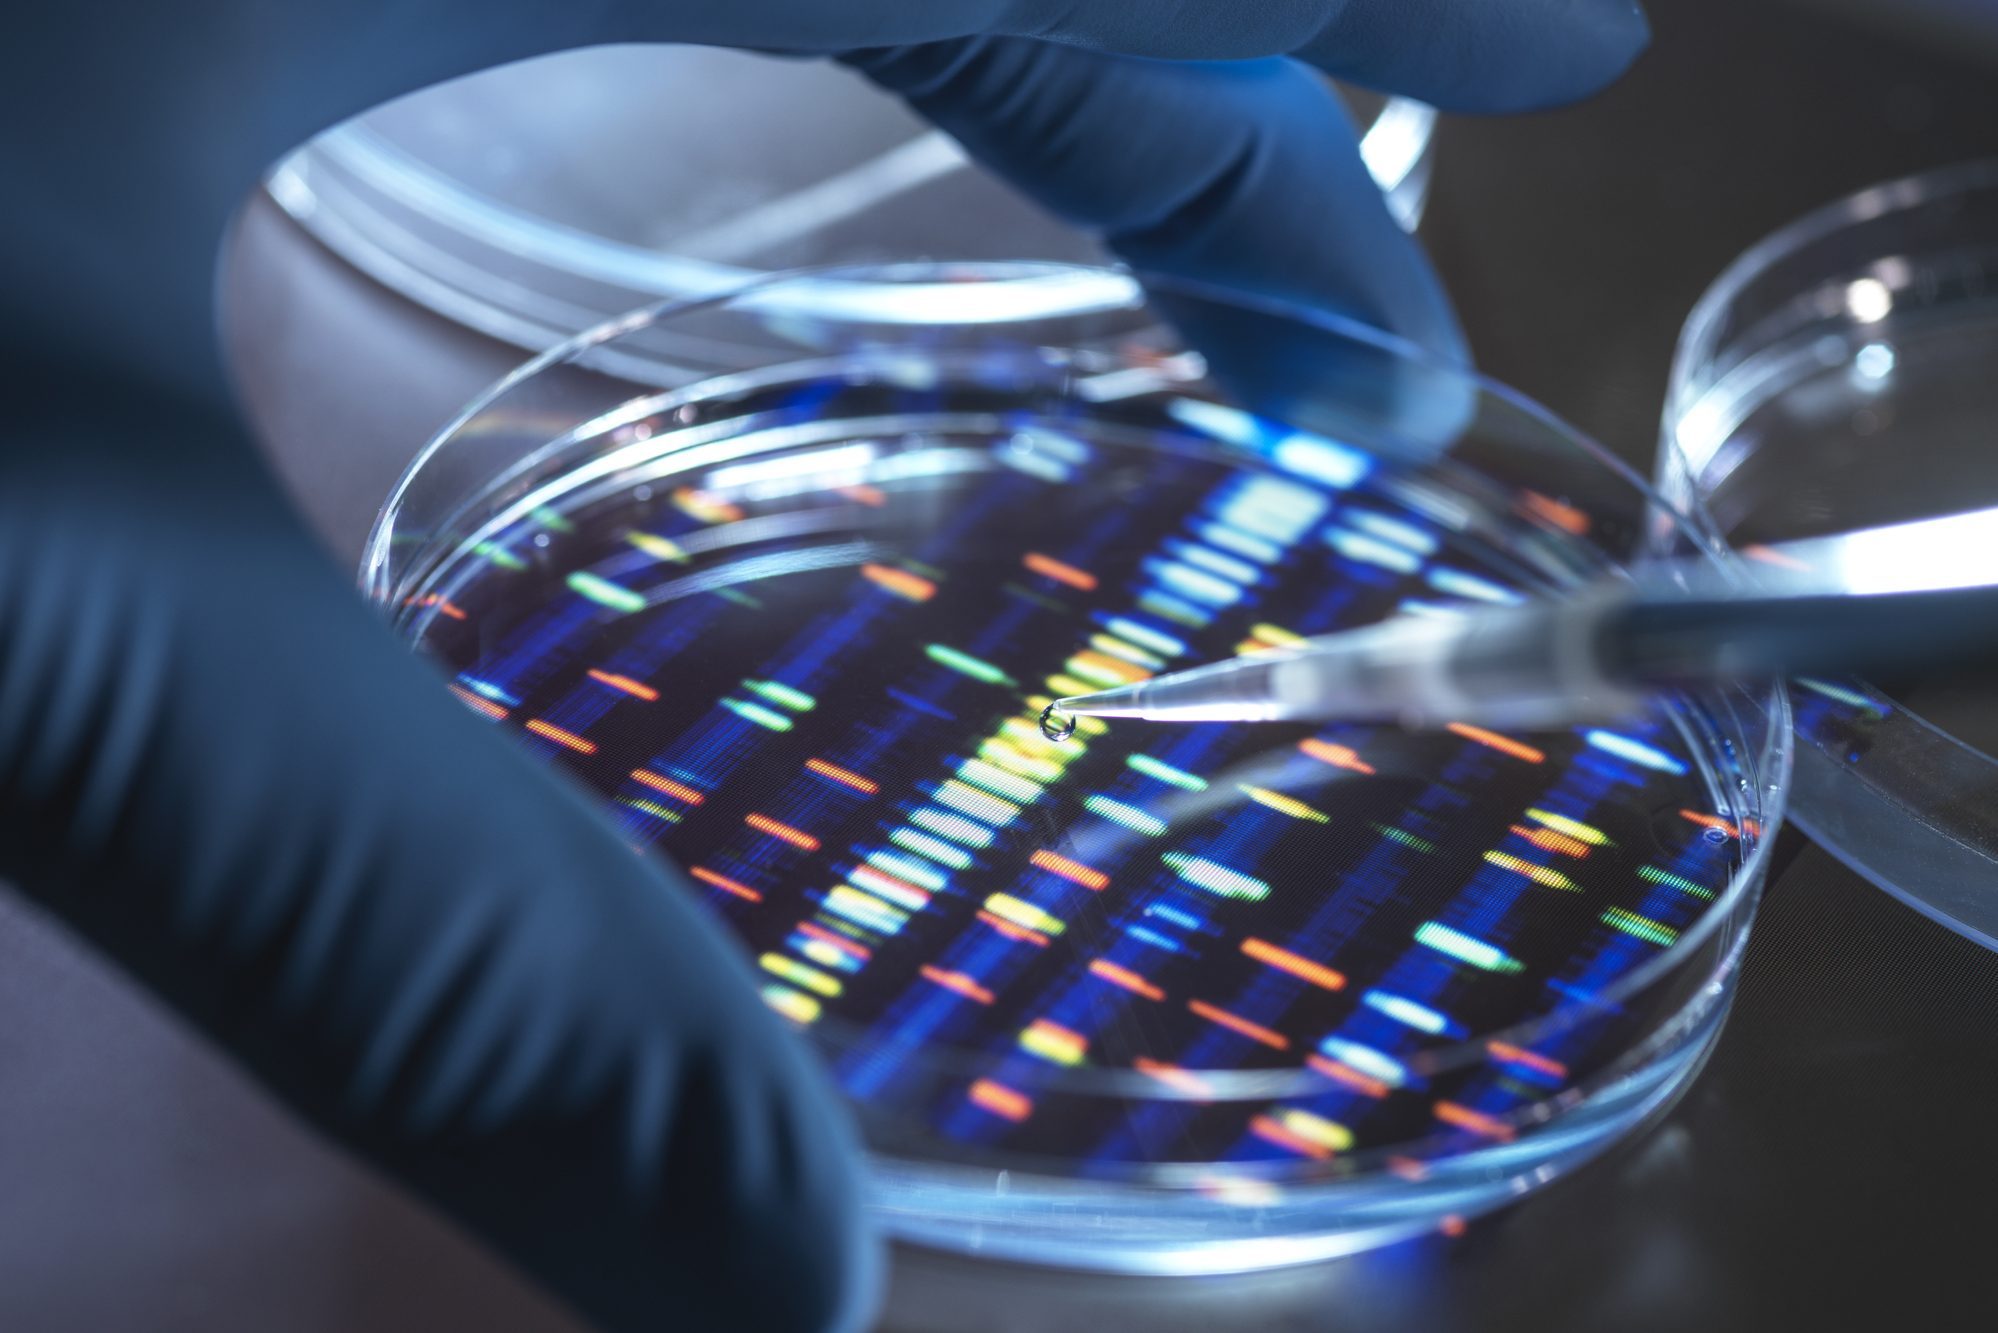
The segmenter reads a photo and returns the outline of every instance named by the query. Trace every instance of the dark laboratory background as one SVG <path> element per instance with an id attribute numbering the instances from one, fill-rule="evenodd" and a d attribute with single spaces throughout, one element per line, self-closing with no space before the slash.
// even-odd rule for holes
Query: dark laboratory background
<path id="1" fill-rule="evenodd" d="M 1782 845 L 1734 1014 L 1708 1070 L 1669 1118 L 1587 1170 L 1457 1236 L 1286 1274 L 1237 1279 L 1103 1280 L 899 1254 L 883 1327 L 893 1330 L 1104 1329 L 1575 1330 L 1991 1327 L 1990 1263 L 1998 1220 L 1998 958 L 1927 922 L 1792 833 Z M 1737 253 L 1800 213 L 1867 184 L 1998 151 L 1998 48 L 1952 26 L 1949 14 L 1984 0 L 1652 0 L 1656 45 L 1625 83 L 1585 107 L 1513 120 L 1444 119 L 1424 237 L 1458 300 L 1481 363 L 1647 470 L 1675 335 L 1694 299 Z M 0 892 L 0 1328 L 36 1333 L 76 1330 L 557 1333 L 576 1324 L 438 1222 L 314 1141 L 147 1001 L 12 897 Z M 345 564 L 396 466 L 477 388 L 518 359 L 359 277 L 267 205 L 252 210 L 231 269 L 246 392 L 284 470 Z"/>

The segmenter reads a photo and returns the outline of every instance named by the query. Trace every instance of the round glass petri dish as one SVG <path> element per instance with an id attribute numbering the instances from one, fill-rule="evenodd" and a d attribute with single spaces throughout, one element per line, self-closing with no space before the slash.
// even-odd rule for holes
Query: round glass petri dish
<path id="1" fill-rule="evenodd" d="M 274 169 L 267 191 L 308 232 L 375 279 L 462 324 L 534 352 L 649 301 L 720 293 L 773 270 L 926 256 L 1102 262 L 1092 239 L 1043 213 L 967 160 L 955 142 L 855 76 L 830 64 L 708 48 L 656 45 L 576 50 L 493 69 L 392 102 L 313 140 Z M 1362 153 L 1399 219 L 1413 229 L 1427 195 L 1435 112 L 1417 103 L 1342 89 L 1363 134 Z"/>
<path id="2" fill-rule="evenodd" d="M 1790 763 L 1788 701 L 1779 685 L 1675 698 L 1610 724 L 1540 735 L 1376 726 L 1100 724 L 1054 741 L 1037 721 L 1049 698 L 1384 618 L 1550 594 L 1657 557 L 1724 560 L 1719 548 L 1610 458 L 1527 402 L 1382 335 L 1334 318 L 1103 270 L 1017 265 L 894 267 L 774 277 L 722 298 L 643 310 L 539 357 L 477 401 L 415 461 L 380 517 L 361 573 L 367 590 L 469 705 L 600 795 L 625 839 L 672 861 L 757 962 L 767 1003 L 805 1031 L 856 1111 L 871 1150 L 875 1209 L 892 1234 L 922 1244 L 1035 1263 L 1136 1272 L 1231 1272 L 1305 1262 L 1408 1236 L 1505 1203 L 1586 1159 L 1667 1106 L 1695 1073 L 1726 1014 Z"/>
<path id="3" fill-rule="evenodd" d="M 1718 533 L 1753 557 L 1770 543 L 1998 506 L 1998 456 L 1989 443 L 1998 412 L 1998 161 L 1966 165 L 1869 189 L 1801 219 L 1745 253 L 1701 300 L 1684 329 L 1673 372 L 1658 464 L 1661 490 L 1715 520 Z M 1792 818 L 1853 868 L 1929 916 L 1988 945 L 1998 943 L 1998 714 L 1998 694 L 1986 680 L 1931 676 L 1897 681 L 1801 680 L 1794 691 L 1800 735 Z"/>

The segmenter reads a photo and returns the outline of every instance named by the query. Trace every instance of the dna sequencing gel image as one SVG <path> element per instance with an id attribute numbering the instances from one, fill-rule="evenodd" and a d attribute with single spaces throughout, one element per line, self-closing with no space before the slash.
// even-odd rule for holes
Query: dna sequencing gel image
<path id="1" fill-rule="evenodd" d="M 1666 950 L 1706 912 L 1742 862 L 1742 834 L 1667 705 L 1608 727 L 1514 737 L 1466 725 L 1421 735 L 1377 726 L 1109 723 L 1085 717 L 1064 741 L 1042 732 L 1049 701 L 1400 614 L 1437 615 L 1522 596 L 1516 569 L 1350 448 L 1187 396 L 1140 424 L 1018 416 L 999 429 L 937 426 L 841 435 L 720 465 L 577 485 L 455 556 L 405 623 L 464 703 L 602 796 L 626 841 L 670 859 L 749 952 L 769 1006 L 802 1028 L 845 1034 L 823 1052 L 854 1105 L 913 1118 L 936 1154 L 1012 1153 L 1082 1175 L 1148 1168 L 1317 1166 L 1420 1141 L 1440 1153 L 1510 1141 L 1525 1114 L 1615 1058 L 1614 1009 L 1514 1042 L 1505 1034 L 1594 998 Z M 817 421 L 858 391 L 832 384 L 789 386 L 760 421 Z M 933 420 L 936 404 L 913 392 L 866 404 L 870 421 Z M 1584 532 L 1589 517 L 1547 498 L 1536 521 L 1552 531 Z M 1069 1096 L 1064 1078 L 1114 1074 L 1119 1096 Z M 1271 1096 L 1243 1095 L 1243 1080 L 1267 1075 Z M 625 440 L 673 423 L 622 423 Z"/>

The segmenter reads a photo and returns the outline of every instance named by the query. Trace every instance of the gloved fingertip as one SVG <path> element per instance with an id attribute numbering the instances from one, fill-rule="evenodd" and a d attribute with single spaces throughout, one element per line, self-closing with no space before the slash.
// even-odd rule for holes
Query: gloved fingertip
<path id="1" fill-rule="evenodd" d="M 1627 72 L 1651 42 L 1651 26 L 1638 0 L 1392 0 L 1351 0 L 1297 55 L 1333 75 L 1369 87 L 1413 97 L 1447 111 L 1498 115 L 1570 105 L 1603 90 Z"/>
<path id="2" fill-rule="evenodd" d="M 1639 0 L 1591 0 L 1577 7 L 1570 23 L 1558 34 L 1559 48 L 1541 69 L 1538 79 L 1509 89 L 1503 79 L 1494 83 L 1491 96 L 1479 95 L 1466 110 L 1497 113 L 1552 109 L 1577 103 L 1606 89 L 1628 72 L 1652 42 L 1652 28 Z"/>
<path id="3" fill-rule="evenodd" d="M 1649 19 L 1639 0 L 1595 0 L 1582 11 L 1579 38 L 1586 37 L 1588 46 L 1594 48 L 1585 53 L 1580 87 L 1575 90 L 1574 97 L 1587 96 L 1621 77 L 1649 47 L 1653 35 Z"/>

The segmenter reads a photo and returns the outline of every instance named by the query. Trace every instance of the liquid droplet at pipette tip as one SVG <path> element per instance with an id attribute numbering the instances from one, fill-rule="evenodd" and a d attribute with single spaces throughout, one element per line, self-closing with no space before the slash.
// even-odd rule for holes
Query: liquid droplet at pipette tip
<path id="1" fill-rule="evenodd" d="M 1050 703 L 1041 713 L 1039 721 L 1041 732 L 1048 740 L 1058 742 L 1067 740 L 1073 736 L 1077 728 L 1077 718 L 1061 709 L 1059 703 Z"/>

